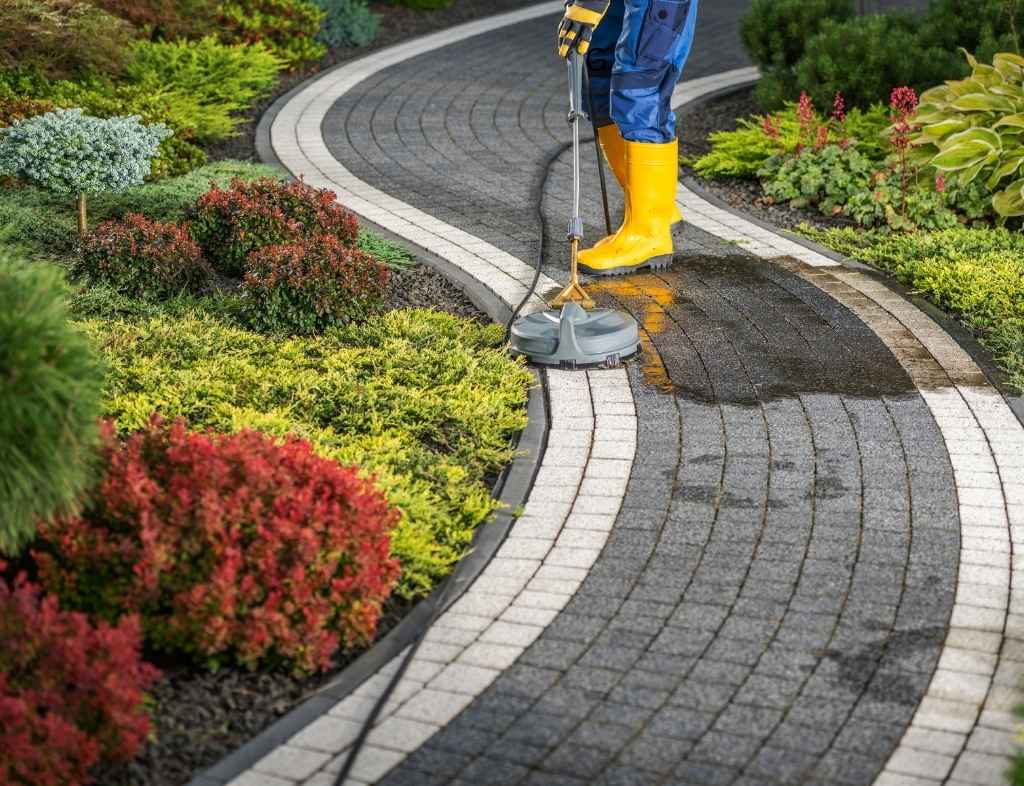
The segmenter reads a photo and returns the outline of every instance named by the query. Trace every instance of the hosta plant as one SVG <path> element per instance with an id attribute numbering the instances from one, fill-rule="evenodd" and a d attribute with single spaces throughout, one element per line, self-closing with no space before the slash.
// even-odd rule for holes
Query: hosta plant
<path id="1" fill-rule="evenodd" d="M 0 175 L 14 176 L 61 195 L 78 195 L 78 230 L 83 237 L 87 233 L 86 196 L 108 192 L 116 193 L 143 182 L 150 173 L 152 160 L 162 141 L 173 133 L 163 124 L 142 125 L 137 116 L 102 119 L 84 115 L 80 109 L 59 110 L 18 122 L 8 128 L 0 129 Z"/>
<path id="2" fill-rule="evenodd" d="M 1024 74 L 1024 57 L 1010 53 L 995 54 L 992 65 L 982 64 L 968 54 L 967 58 L 973 72 L 967 79 L 948 82 L 925 92 L 913 120 L 920 129 L 912 136 L 913 156 L 918 163 L 930 165 L 963 187 L 978 181 L 993 192 L 992 207 L 1001 219 L 1024 216 Z"/>

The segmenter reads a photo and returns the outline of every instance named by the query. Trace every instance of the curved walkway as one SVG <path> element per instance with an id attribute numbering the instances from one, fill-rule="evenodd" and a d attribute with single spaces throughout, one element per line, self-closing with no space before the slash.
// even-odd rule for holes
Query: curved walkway
<path id="1" fill-rule="evenodd" d="M 682 251 L 672 271 L 592 285 L 598 299 L 634 313 L 643 326 L 644 355 L 621 371 L 545 374 L 552 423 L 542 468 L 526 509 L 492 564 L 431 632 L 358 762 L 354 784 L 775 784 L 908 786 L 999 783 L 1014 738 L 1013 708 L 1024 663 L 1022 599 L 1016 592 L 1014 550 L 1024 536 L 1024 429 L 976 365 L 941 327 L 878 280 L 739 218 L 680 186 Z M 530 278 L 535 234 L 531 197 L 540 164 L 565 139 L 564 72 L 549 51 L 559 3 L 547 3 L 427 37 L 332 71 L 296 93 L 273 121 L 272 144 L 282 163 L 375 223 L 433 253 L 508 304 L 517 302 Z M 233 782 L 240 786 L 325 785 L 392 665 Z M 752 78 L 737 45 L 735 18 L 746 0 L 702 5 L 700 33 L 677 103 Z M 564 160 L 549 181 L 544 214 L 556 239 L 564 227 L 568 170 Z M 545 248 L 545 290 L 565 275 L 564 243 Z M 585 188 L 596 194 L 596 169 L 588 159 Z M 601 226 L 591 203 L 590 232 Z"/>

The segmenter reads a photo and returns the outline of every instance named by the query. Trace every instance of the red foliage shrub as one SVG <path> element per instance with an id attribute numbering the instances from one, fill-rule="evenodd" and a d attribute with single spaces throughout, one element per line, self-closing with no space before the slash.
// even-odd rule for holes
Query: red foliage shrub
<path id="1" fill-rule="evenodd" d="M 127 612 L 141 612 L 146 639 L 156 648 L 188 653 L 213 661 L 228 654 L 247 667 L 267 658 L 287 659 L 298 672 L 327 668 L 338 647 L 368 640 L 374 634 L 381 607 L 396 582 L 400 566 L 389 555 L 389 532 L 399 516 L 382 494 L 353 470 L 314 455 L 308 443 L 292 438 L 281 444 L 253 430 L 231 435 L 188 432 L 180 419 L 169 426 L 155 415 L 147 429 L 118 444 L 110 424 L 105 425 L 107 472 L 93 499 L 79 517 L 55 521 L 40 528 L 42 548 L 35 556 L 43 582 L 66 603 L 111 619 Z"/>
<path id="2" fill-rule="evenodd" d="M 135 755 L 149 734 L 149 719 L 143 707 L 143 692 L 160 674 L 140 659 L 140 629 L 138 617 L 126 617 L 115 626 L 102 622 L 93 627 L 82 613 L 60 611 L 55 596 L 42 596 L 38 588 L 19 576 L 11 587 L 0 578 L 0 785 L 5 786 L 74 786 L 91 782 L 90 771 L 97 763 L 126 761 Z"/>
<path id="3" fill-rule="evenodd" d="M 336 203 L 334 194 L 328 190 L 317 190 L 299 181 L 284 183 L 267 177 L 248 182 L 235 179 L 227 189 L 215 187 L 199 198 L 192 212 L 191 230 L 207 257 L 217 269 L 227 274 L 239 277 L 243 275 L 247 258 L 252 251 L 274 244 L 287 243 L 321 234 L 332 235 L 345 245 L 354 247 L 358 234 L 358 225 L 354 216 Z"/>
<path id="4" fill-rule="evenodd" d="M 19 121 L 52 111 L 57 107 L 53 102 L 46 100 L 40 100 L 13 95 L 9 96 L 0 95 L 0 127 L 8 127 Z"/>
<path id="5" fill-rule="evenodd" d="M 156 38 L 196 37 L 215 32 L 216 4 L 213 0 L 175 0 L 171 2 L 164 0 L 90 0 L 93 4 L 114 15 L 127 21 L 136 27 L 145 29 L 147 33 Z"/>
<path id="6" fill-rule="evenodd" d="M 361 250 L 347 247 L 332 236 L 321 235 L 289 244 L 269 246 L 251 253 L 243 286 L 250 303 L 250 318 L 257 326 L 300 334 L 319 333 L 327 327 L 360 320 L 379 309 L 383 302 L 389 275 L 388 268 Z"/>
<path id="7" fill-rule="evenodd" d="M 94 282 L 101 281 L 108 283 L 122 293 L 134 297 L 165 297 L 187 292 L 198 292 L 208 285 L 213 271 L 203 257 L 199 247 L 184 227 L 152 221 L 139 214 L 128 214 L 124 219 L 102 222 L 83 243 L 76 270 Z"/>

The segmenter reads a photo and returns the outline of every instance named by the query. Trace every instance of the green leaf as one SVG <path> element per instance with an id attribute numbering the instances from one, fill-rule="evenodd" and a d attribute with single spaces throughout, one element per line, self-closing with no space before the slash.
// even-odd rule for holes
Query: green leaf
<path id="1" fill-rule="evenodd" d="M 1004 218 L 1020 216 L 1024 215 L 1024 178 L 1014 182 L 1007 188 L 993 196 L 993 206 L 997 213 Z"/>
<path id="2" fill-rule="evenodd" d="M 923 133 L 930 137 L 940 139 L 947 136 L 952 133 L 961 131 L 970 128 L 969 122 L 961 118 L 945 118 L 945 119 L 925 125 L 922 128 Z M 927 122 L 920 119 L 919 122 Z"/>
<path id="3" fill-rule="evenodd" d="M 951 108 L 961 111 L 1013 111 L 1015 108 L 1013 104 L 1003 96 L 982 92 L 971 92 L 960 96 L 951 104 Z"/>
<path id="4" fill-rule="evenodd" d="M 922 93 L 920 97 L 919 111 L 926 106 L 937 109 L 944 108 L 947 103 L 952 99 L 953 95 L 947 83 L 929 89 Z"/>
<path id="5" fill-rule="evenodd" d="M 996 168 L 986 183 L 987 188 L 994 190 L 1002 179 L 1012 175 L 1018 171 L 1024 161 L 1024 155 L 1015 155 L 1006 160 Z"/>
<path id="6" fill-rule="evenodd" d="M 1016 113 L 1000 118 L 992 127 L 997 128 L 1003 126 L 1009 126 L 1024 129 L 1024 113 Z"/>
<path id="7" fill-rule="evenodd" d="M 954 146 L 967 143 L 976 143 L 987 146 L 989 150 L 997 151 L 1002 150 L 1002 140 L 999 134 L 986 128 L 976 127 L 952 135 L 943 141 L 940 146 L 944 151 Z"/>
<path id="8" fill-rule="evenodd" d="M 973 182 L 981 171 L 992 162 L 988 156 L 963 169 L 958 172 L 958 180 L 962 185 L 966 186 Z"/>
<path id="9" fill-rule="evenodd" d="M 1010 64 L 1018 67 L 1024 70 L 1024 57 L 1018 54 L 1005 52 L 994 55 L 993 60 L 993 64 L 997 69 L 1002 65 Z"/>

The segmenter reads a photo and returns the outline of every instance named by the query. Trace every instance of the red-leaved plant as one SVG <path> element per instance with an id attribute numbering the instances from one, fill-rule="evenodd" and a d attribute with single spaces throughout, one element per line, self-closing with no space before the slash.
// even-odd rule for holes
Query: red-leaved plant
<path id="1" fill-rule="evenodd" d="M 93 626 L 82 613 L 59 610 L 56 596 L 46 596 L 22 574 L 10 585 L 0 578 L 0 786 L 75 786 L 92 782 L 90 772 L 97 764 L 127 761 L 136 755 L 149 734 L 150 724 L 144 706 L 144 691 L 158 678 L 160 673 L 140 659 L 140 629 L 138 617 L 124 617 L 115 626 L 102 621 Z"/>
<path id="2" fill-rule="evenodd" d="M 83 241 L 80 257 L 75 266 L 76 273 L 83 275 L 93 282 L 104 282 L 129 297 L 162 298 L 184 293 L 197 293 L 207 287 L 212 276 L 212 270 L 186 228 L 177 225 L 152 221 L 140 214 L 132 213 L 122 219 L 103 222 Z"/>
<path id="3" fill-rule="evenodd" d="M 893 88 L 890 97 L 890 103 L 892 126 L 890 132 L 890 142 L 896 152 L 897 164 L 897 171 L 900 181 L 901 205 L 901 216 L 906 220 L 907 199 L 910 177 L 916 177 L 916 172 L 912 173 L 908 158 L 908 151 L 911 134 L 918 129 L 910 120 L 918 105 L 918 97 L 913 88 L 903 86 Z"/>
<path id="4" fill-rule="evenodd" d="M 399 565 L 389 554 L 390 533 L 399 516 L 379 491 L 356 471 L 315 455 L 307 442 L 292 438 L 279 442 L 252 430 L 230 435 L 189 432 L 181 420 L 168 424 L 155 415 L 147 428 L 118 443 L 111 423 L 104 423 L 106 475 L 82 514 L 42 525 L 39 550 L 33 552 L 44 584 L 67 604 L 109 618 L 140 612 L 146 639 L 154 648 L 191 654 L 214 666 L 229 656 L 248 668 L 265 661 L 284 660 L 300 673 L 328 668 L 339 646 L 366 642 L 374 635 L 381 607 L 398 579 Z"/>
<path id="5" fill-rule="evenodd" d="M 214 186 L 199 198 L 190 213 L 192 234 L 216 269 L 228 275 L 240 277 L 245 273 L 246 260 L 252 251 L 271 245 L 291 242 L 321 234 L 331 235 L 344 245 L 354 247 L 358 236 L 358 224 L 353 214 L 336 204 L 334 192 L 312 188 L 301 181 L 285 183 L 269 178 L 262 178 L 251 181 L 233 180 L 227 190 Z"/>
<path id="6" fill-rule="evenodd" d="M 331 326 L 362 320 L 379 309 L 383 303 L 389 276 L 388 268 L 364 252 L 344 245 L 332 236 L 321 235 L 294 243 L 271 246 L 252 252 L 242 287 L 247 296 L 249 317 L 255 326 L 297 334 L 318 333 Z"/>

